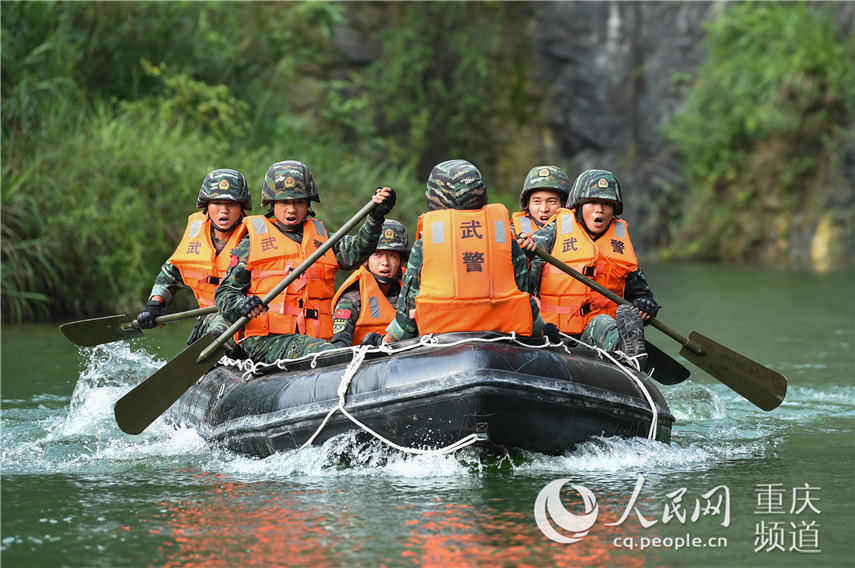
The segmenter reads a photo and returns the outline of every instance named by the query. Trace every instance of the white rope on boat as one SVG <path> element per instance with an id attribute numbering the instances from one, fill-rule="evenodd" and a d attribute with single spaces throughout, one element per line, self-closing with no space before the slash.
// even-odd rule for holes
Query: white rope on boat
<path id="1" fill-rule="evenodd" d="M 310 446 L 326 425 L 335 412 L 339 411 L 356 425 L 382 442 L 404 453 L 423 455 L 441 455 L 451 453 L 457 450 L 475 443 L 479 438 L 477 434 L 473 433 L 445 447 L 436 449 L 420 449 L 401 446 L 384 437 L 357 419 L 345 409 L 345 396 L 352 380 L 365 358 L 366 354 L 373 346 L 365 345 L 358 348 L 354 353 L 353 359 L 347 366 L 337 389 L 338 399 L 338 404 L 328 412 L 323 421 L 312 435 L 299 449 L 303 449 Z"/>
<path id="2" fill-rule="evenodd" d="M 633 370 L 641 372 L 638 357 L 632 357 L 619 350 L 613 354 L 601 348 L 587 344 L 578 339 L 563 333 L 561 335 L 572 340 L 577 344 L 597 352 L 600 357 L 608 359 L 612 362 L 625 374 L 634 382 L 641 391 L 651 408 L 651 423 L 647 435 L 647 439 L 655 440 L 658 429 L 658 413 L 655 404 L 648 390 L 642 381 L 632 372 L 617 359 L 619 358 L 631 365 Z M 562 344 L 566 352 L 571 354 L 566 344 Z M 652 369 L 648 375 L 648 379 L 652 375 Z"/>
<path id="3" fill-rule="evenodd" d="M 318 357 L 337 353 L 353 352 L 353 357 L 344 372 L 337 391 L 339 398 L 338 404 L 330 410 L 318 428 L 299 449 L 309 446 L 321 432 L 335 412 L 340 411 L 353 423 L 382 442 L 402 452 L 423 455 L 440 455 L 450 453 L 477 442 L 480 438 L 477 434 L 473 433 L 445 447 L 437 449 L 420 449 L 403 447 L 389 440 L 358 420 L 345 409 L 345 395 L 352 379 L 362 364 L 367 353 L 376 352 L 392 355 L 419 348 L 443 348 L 470 343 L 483 343 L 510 342 L 531 349 L 541 349 L 561 346 L 565 352 L 572 355 L 566 343 L 552 344 L 546 337 L 541 345 L 534 345 L 520 341 L 514 331 L 507 335 L 499 335 L 493 338 L 465 338 L 455 341 L 442 343 L 432 334 L 421 336 L 418 342 L 408 346 L 394 347 L 389 344 L 384 343 L 377 347 L 369 346 L 342 347 L 292 359 L 279 359 L 273 363 L 255 362 L 248 360 L 236 360 L 223 357 L 219 363 L 235 367 L 244 372 L 240 380 L 245 382 L 266 369 L 273 367 L 286 371 L 289 363 L 311 359 L 310 368 L 316 368 Z M 580 346 L 596 352 L 600 358 L 609 360 L 637 385 L 650 406 L 652 415 L 650 427 L 647 435 L 647 439 L 655 439 L 658 429 L 658 414 L 655 403 L 644 384 L 633 371 L 640 372 L 640 365 L 637 359 L 619 351 L 612 353 L 605 350 L 585 343 L 562 332 L 563 337 L 568 338 Z"/>

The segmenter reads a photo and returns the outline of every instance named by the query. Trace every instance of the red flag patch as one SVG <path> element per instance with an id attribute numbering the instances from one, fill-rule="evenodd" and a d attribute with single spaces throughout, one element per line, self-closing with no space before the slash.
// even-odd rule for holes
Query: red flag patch
<path id="1" fill-rule="evenodd" d="M 236 266 L 238 264 L 239 260 L 237 255 L 231 255 L 230 257 L 230 261 L 229 266 L 232 267 Z"/>
<path id="2" fill-rule="evenodd" d="M 337 309 L 334 314 L 334 318 L 348 319 L 351 315 L 352 314 L 352 310 L 346 309 Z"/>

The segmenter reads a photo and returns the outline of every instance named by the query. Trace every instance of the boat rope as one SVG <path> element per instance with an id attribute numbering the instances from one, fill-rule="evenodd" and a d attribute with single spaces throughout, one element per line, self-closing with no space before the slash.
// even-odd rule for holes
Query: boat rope
<path id="1" fill-rule="evenodd" d="M 622 351 L 618 350 L 614 352 L 610 352 L 603 349 L 586 343 L 572 336 L 562 333 L 563 337 L 571 340 L 581 347 L 595 351 L 602 358 L 608 359 L 633 381 L 642 393 L 650 406 L 651 410 L 651 421 L 647 436 L 648 439 L 655 440 L 658 430 L 658 414 L 655 403 L 645 385 L 632 370 L 641 372 L 640 365 L 638 358 L 630 356 Z M 566 343 L 562 343 L 564 349 L 568 354 L 572 354 L 569 349 Z M 627 362 L 630 368 L 623 364 L 622 361 Z M 648 379 L 652 375 L 652 369 L 648 375 Z"/>
<path id="2" fill-rule="evenodd" d="M 442 342 L 433 334 L 420 336 L 419 341 L 410 345 L 394 347 L 390 344 L 384 343 L 376 347 L 368 345 L 362 346 L 343 347 L 315 353 L 292 359 L 279 359 L 273 363 L 255 362 L 248 359 L 236 360 L 223 357 L 220 362 L 224 365 L 236 367 L 243 372 L 241 379 L 245 383 L 267 369 L 274 367 L 288 371 L 288 365 L 298 361 L 310 360 L 310 368 L 316 368 L 318 357 L 338 353 L 353 352 L 353 357 L 342 376 L 341 382 L 338 388 L 339 402 L 337 406 L 331 409 L 317 430 L 301 448 L 311 444 L 336 411 L 340 411 L 355 424 L 373 436 L 390 446 L 403 452 L 429 455 L 449 453 L 478 441 L 479 437 L 475 434 L 471 434 L 446 447 L 434 450 L 425 450 L 402 447 L 385 438 L 360 422 L 345 409 L 344 397 L 351 380 L 363 362 L 367 353 L 382 353 L 386 355 L 393 355 L 420 348 L 445 348 L 470 343 L 483 343 L 510 342 L 531 349 L 544 349 L 562 347 L 567 354 L 574 355 L 567 343 L 553 344 L 546 337 L 541 345 L 520 341 L 514 331 L 507 335 L 498 335 L 492 338 L 476 338 L 470 337 L 450 342 Z M 575 345 L 596 352 L 600 359 L 607 359 L 636 384 L 651 408 L 651 422 L 647 435 L 647 439 L 655 439 L 658 429 L 658 412 L 654 401 L 647 388 L 637 375 L 641 371 L 638 359 L 620 351 L 610 352 L 603 349 L 586 343 L 572 336 L 562 333 L 563 338 L 571 340 Z"/>
<path id="3" fill-rule="evenodd" d="M 360 421 L 345 409 L 345 397 L 351 381 L 355 375 L 365 358 L 366 353 L 373 347 L 366 345 L 358 348 L 354 353 L 353 358 L 345 370 L 337 390 L 338 398 L 338 404 L 328 412 L 325 418 L 316 430 L 310 437 L 299 449 L 303 449 L 310 446 L 326 425 L 335 412 L 339 411 L 356 425 L 382 442 L 397 450 L 405 453 L 423 455 L 441 455 L 450 453 L 475 443 L 481 438 L 475 432 L 445 447 L 436 449 L 424 449 L 404 447 L 395 443 L 381 435 Z"/>

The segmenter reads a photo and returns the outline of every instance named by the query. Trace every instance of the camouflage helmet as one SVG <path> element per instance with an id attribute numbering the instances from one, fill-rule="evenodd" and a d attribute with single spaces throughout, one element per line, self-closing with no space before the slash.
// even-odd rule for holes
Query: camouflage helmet
<path id="1" fill-rule="evenodd" d="M 313 178 L 311 170 L 303 162 L 291 160 L 275 163 L 269 167 L 265 175 L 265 179 L 262 191 L 262 207 L 272 205 L 274 201 L 297 199 L 306 199 L 320 203 L 318 190 Z"/>
<path id="2" fill-rule="evenodd" d="M 621 214 L 623 209 L 622 196 L 619 182 L 612 171 L 595 169 L 582 172 L 576 179 L 568 198 L 567 207 L 573 209 L 585 202 L 600 199 L 614 202 L 615 215 Z"/>
<path id="3" fill-rule="evenodd" d="M 473 164 L 464 160 L 456 159 L 443 162 L 434 167 L 428 179 L 426 191 L 427 206 L 428 210 L 449 209 L 457 209 L 466 210 L 479 209 L 487 204 L 487 187 L 479 170 Z"/>
<path id="4" fill-rule="evenodd" d="M 229 200 L 237 202 L 246 210 L 252 210 L 251 196 L 245 177 L 238 171 L 231 169 L 216 169 L 207 174 L 202 183 L 197 199 L 196 208 L 205 208 L 208 203 L 215 200 Z"/>
<path id="5" fill-rule="evenodd" d="M 562 205 L 567 201 L 571 187 L 569 179 L 564 170 L 556 166 L 538 166 L 531 169 L 526 177 L 520 196 L 520 205 L 522 210 L 527 211 L 529 198 L 532 192 L 543 190 L 558 192 Z"/>
<path id="6" fill-rule="evenodd" d="M 385 250 L 396 251 L 400 253 L 402 260 L 406 260 L 409 256 L 410 248 L 408 232 L 405 226 L 398 221 L 391 219 L 386 219 L 382 225 L 381 234 L 375 249 L 376 251 Z"/>

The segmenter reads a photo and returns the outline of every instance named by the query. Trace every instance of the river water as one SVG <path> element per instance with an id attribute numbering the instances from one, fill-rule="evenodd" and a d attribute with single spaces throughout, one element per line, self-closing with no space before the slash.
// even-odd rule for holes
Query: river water
<path id="1" fill-rule="evenodd" d="M 499 460 L 470 447 L 445 457 L 405 457 L 343 436 L 318 447 L 255 460 L 207 446 L 192 430 L 174 429 L 159 420 L 137 438 L 120 433 L 112 417 L 112 404 L 130 388 L 178 353 L 189 330 L 187 322 L 148 332 L 143 339 L 77 350 L 52 326 L 15 326 L 2 329 L 2 515 L 0 557 L 1 566 L 215 566 L 370 565 L 409 566 L 481 565 L 578 566 L 849 566 L 855 521 L 855 436 L 855 354 L 855 270 L 821 274 L 757 268 L 683 264 L 647 267 L 648 276 L 662 308 L 660 319 L 684 335 L 693 329 L 787 376 L 790 385 L 784 405 L 766 414 L 684 360 L 694 373 L 685 384 L 661 387 L 676 418 L 671 445 L 644 440 L 595 439 L 567 455 L 514 454 Z M 577 518 L 597 506 L 596 521 L 575 543 L 557 542 L 547 537 L 536 521 L 535 505 L 543 489 L 553 481 L 559 503 Z M 675 357 L 680 346 L 651 327 L 646 337 Z"/>

